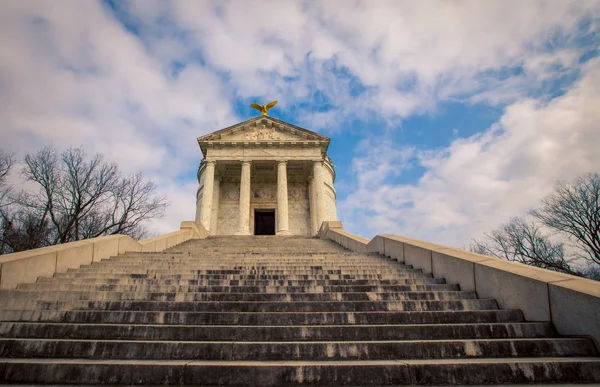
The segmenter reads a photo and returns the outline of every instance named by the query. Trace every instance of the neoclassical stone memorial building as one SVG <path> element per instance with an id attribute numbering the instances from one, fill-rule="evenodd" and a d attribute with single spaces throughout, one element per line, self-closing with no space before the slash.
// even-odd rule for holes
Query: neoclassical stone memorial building
<path id="1" fill-rule="evenodd" d="M 327 154 L 330 138 L 293 125 L 269 116 L 263 115 L 197 138 L 204 158 L 198 170 L 199 187 L 197 193 L 196 223 L 201 223 L 211 235 L 314 235 L 323 221 L 337 220 L 336 205 L 336 193 L 334 188 L 335 172 L 333 164 Z"/>

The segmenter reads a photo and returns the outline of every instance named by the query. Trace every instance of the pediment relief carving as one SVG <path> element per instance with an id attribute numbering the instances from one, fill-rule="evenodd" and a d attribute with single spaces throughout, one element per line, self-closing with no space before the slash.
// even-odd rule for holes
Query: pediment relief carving
<path id="1" fill-rule="evenodd" d="M 256 118 L 240 124 L 200 137 L 198 142 L 209 141 L 316 141 L 328 140 L 328 138 L 319 134 L 286 123 L 269 117 Z"/>
<path id="2" fill-rule="evenodd" d="M 207 149 L 217 144 L 220 146 L 229 143 L 234 146 L 245 146 L 246 142 L 252 146 L 262 146 L 261 143 L 266 143 L 268 147 L 274 143 L 278 143 L 285 146 L 302 146 L 308 142 L 319 145 L 325 153 L 331 139 L 320 134 L 285 122 L 269 116 L 255 117 L 243 122 L 200 137 L 197 140 L 205 158 Z"/>
<path id="3" fill-rule="evenodd" d="M 258 127 L 244 129 L 228 135 L 222 135 L 219 141 L 292 141 L 305 140 L 307 139 L 300 136 L 296 136 L 274 128 L 269 128 L 263 125 Z"/>

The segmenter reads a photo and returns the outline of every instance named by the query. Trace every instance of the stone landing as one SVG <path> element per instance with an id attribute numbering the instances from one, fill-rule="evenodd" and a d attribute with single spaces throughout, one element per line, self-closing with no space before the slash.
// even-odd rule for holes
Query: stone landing
<path id="1" fill-rule="evenodd" d="M 379 255 L 349 252 L 333 242 L 309 237 L 214 237 L 190 241 L 163 252 L 129 253 L 48 278 L 0 293 L 0 382 L 6 383 L 282 386 L 353 386 L 540 383 L 600 383 L 600 358 L 591 339 L 558 337 L 551 323 L 525 322 L 521 310 L 499 310 L 494 299 L 479 299 L 474 292 L 462 291 L 459 286 Z"/>

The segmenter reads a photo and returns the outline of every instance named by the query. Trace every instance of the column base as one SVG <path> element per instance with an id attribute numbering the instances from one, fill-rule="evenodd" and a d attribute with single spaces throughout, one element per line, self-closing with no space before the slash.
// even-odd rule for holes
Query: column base
<path id="1" fill-rule="evenodd" d="M 251 235 L 249 231 L 250 230 L 241 230 L 237 231 L 234 235 L 238 235 L 238 236 L 240 235 L 244 236 Z"/>
<path id="2" fill-rule="evenodd" d="M 276 235 L 280 235 L 284 236 L 291 235 L 289 231 L 290 230 L 280 230 L 282 231 L 277 231 Z"/>

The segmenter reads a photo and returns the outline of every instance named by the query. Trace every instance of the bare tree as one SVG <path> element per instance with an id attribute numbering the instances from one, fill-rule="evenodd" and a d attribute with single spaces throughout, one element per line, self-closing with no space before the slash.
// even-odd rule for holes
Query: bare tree
<path id="1" fill-rule="evenodd" d="M 14 158 L 12 154 L 6 153 L 0 148 L 0 209 L 5 203 L 5 201 L 10 191 L 11 187 L 6 184 L 6 180 L 14 164 Z"/>
<path id="2" fill-rule="evenodd" d="M 142 223 L 147 220 L 162 217 L 167 206 L 166 199 L 155 194 L 156 186 L 150 181 L 145 181 L 141 173 L 126 177 L 122 176 L 115 164 L 106 162 L 101 154 L 88 159 L 82 148 L 71 148 L 60 154 L 52 147 L 47 147 L 36 153 L 28 154 L 24 157 L 23 179 L 38 188 L 31 190 L 24 190 L 14 196 L 19 208 L 7 224 L 5 238 L 14 251 L 74 241 L 117 233 L 130 235 L 135 238 L 142 238 L 148 234 Z"/>
<path id="3" fill-rule="evenodd" d="M 538 267 L 576 275 L 581 275 L 579 271 L 572 268 L 565 256 L 563 243 L 553 243 L 540 229 L 534 222 L 528 222 L 524 219 L 517 217 L 502 225 L 497 229 L 486 235 L 485 240 L 474 240 L 469 247 L 471 251 L 482 254 L 497 257 Z"/>
<path id="4" fill-rule="evenodd" d="M 9 250 L 9 246 L 5 242 L 5 231 L 6 231 L 9 219 L 8 207 L 10 203 L 7 200 L 11 191 L 11 187 L 6 182 L 8 176 L 14 164 L 14 159 L 13 155 L 6 153 L 0 149 L 0 228 L 1 226 L 0 232 L 2 233 L 0 236 L 0 254 L 3 254 Z"/>
<path id="5" fill-rule="evenodd" d="M 573 242 L 578 251 L 578 255 L 593 265 L 600 265 L 600 175 L 596 173 L 590 173 L 579 177 L 571 184 L 560 182 L 556 184 L 554 192 L 543 199 L 542 206 L 539 210 L 532 211 L 532 215 L 548 227 L 555 230 L 568 235 Z"/>

